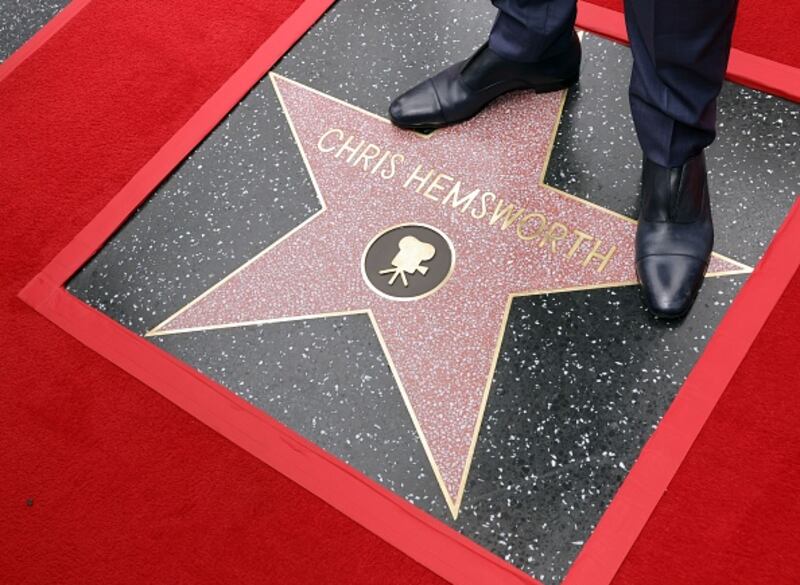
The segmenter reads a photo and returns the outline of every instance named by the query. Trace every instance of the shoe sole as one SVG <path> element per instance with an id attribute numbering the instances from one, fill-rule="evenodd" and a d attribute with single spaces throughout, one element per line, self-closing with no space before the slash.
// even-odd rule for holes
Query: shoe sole
<path id="1" fill-rule="evenodd" d="M 577 76 L 567 81 L 508 91 L 487 102 L 480 110 L 469 116 L 455 121 L 438 124 L 423 124 L 419 125 L 405 124 L 399 122 L 389 115 L 389 120 L 398 128 L 420 132 L 429 132 L 446 127 L 456 125 L 467 121 L 475 117 L 493 102 L 500 97 L 516 92 L 533 92 L 537 94 L 542 94 L 567 89 L 579 81 Z"/>

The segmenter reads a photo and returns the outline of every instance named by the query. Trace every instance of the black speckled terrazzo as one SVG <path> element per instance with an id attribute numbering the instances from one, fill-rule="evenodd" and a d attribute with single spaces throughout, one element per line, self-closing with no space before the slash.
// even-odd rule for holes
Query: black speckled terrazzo
<path id="1" fill-rule="evenodd" d="M 6 59 L 32 36 L 68 3 L 68 0 L 0 0 L 0 63 Z"/>
<path id="2" fill-rule="evenodd" d="M 360 470 L 545 583 L 559 583 L 700 354 L 745 277 L 708 278 L 691 316 L 679 324 L 663 324 L 644 313 L 635 286 L 519 298 L 514 300 L 458 520 L 451 517 L 368 317 L 353 316 L 180 334 L 148 338 Z M 142 335 L 318 210 L 318 200 L 270 82 L 263 79 L 69 285 L 70 292 Z M 487 2 L 455 0 L 410 3 L 340 0 L 275 68 L 278 73 L 382 116 L 392 96 L 481 45 L 491 25 L 493 10 Z M 720 138 L 709 152 L 718 251 L 751 265 L 756 262 L 798 192 L 797 158 L 800 145 L 800 111 L 796 105 L 733 85 L 727 85 L 720 100 Z M 631 61 L 626 47 L 586 35 L 583 80 L 569 95 L 546 178 L 547 183 L 629 216 L 635 216 L 639 158 L 625 93 Z"/>
<path id="3" fill-rule="evenodd" d="M 396 389 L 379 342 L 366 316 L 356 315 L 266 326 L 205 331 L 156 338 L 160 346 L 217 380 L 236 393 L 308 437 L 313 437 L 317 444 L 414 502 L 434 510 L 442 518 L 447 510 L 437 485 L 430 472 L 425 455 L 400 394 Z"/>

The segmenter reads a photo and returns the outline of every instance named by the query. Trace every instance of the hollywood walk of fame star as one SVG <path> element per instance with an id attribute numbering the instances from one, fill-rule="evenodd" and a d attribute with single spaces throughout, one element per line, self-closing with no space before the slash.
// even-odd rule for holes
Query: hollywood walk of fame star
<path id="1" fill-rule="evenodd" d="M 635 221 L 542 183 L 566 92 L 544 94 L 521 93 L 505 96 L 469 122 L 424 136 L 395 128 L 383 118 L 273 73 L 271 79 L 321 203 L 322 209 L 147 334 L 156 335 L 357 313 L 369 315 L 453 517 L 460 506 L 512 299 L 516 296 L 635 284 L 634 255 Z M 428 226 L 452 243 L 451 264 L 439 271 L 448 275 L 423 295 L 395 299 L 392 287 L 407 287 L 428 277 L 428 265 L 442 258 L 443 250 L 431 250 L 424 231 L 415 232 L 419 244 L 406 239 L 405 250 L 396 243 L 377 273 L 365 274 L 365 260 L 370 243 L 394 226 Z M 708 276 L 749 272 L 750 268 L 715 253 Z M 381 285 L 388 295 L 376 289 L 377 278 L 402 277 Z"/>

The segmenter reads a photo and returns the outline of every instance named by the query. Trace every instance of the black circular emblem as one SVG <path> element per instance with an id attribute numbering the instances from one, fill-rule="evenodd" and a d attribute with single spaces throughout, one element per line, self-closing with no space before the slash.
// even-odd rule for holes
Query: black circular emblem
<path id="1" fill-rule="evenodd" d="M 367 246 L 362 261 L 362 271 L 365 279 L 371 289 L 383 296 L 397 300 L 410 300 L 417 299 L 432 293 L 445 283 L 453 268 L 455 257 L 452 245 L 447 237 L 437 229 L 423 224 L 405 224 L 389 228 L 378 234 Z"/>

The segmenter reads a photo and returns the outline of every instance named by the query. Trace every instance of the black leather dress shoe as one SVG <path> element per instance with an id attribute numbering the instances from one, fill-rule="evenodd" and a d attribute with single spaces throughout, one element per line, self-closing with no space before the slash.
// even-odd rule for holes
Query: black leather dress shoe
<path id="1" fill-rule="evenodd" d="M 691 307 L 702 284 L 713 246 L 713 229 L 704 153 L 700 152 L 680 167 L 666 168 L 645 159 L 643 166 L 639 221 L 636 236 L 636 271 L 643 288 L 644 300 L 648 309 L 658 317 L 675 319 L 685 316 Z"/>
<path id="2" fill-rule="evenodd" d="M 419 130 L 430 130 L 466 120 L 479 112 L 494 99 L 512 90 L 529 89 L 538 92 L 547 92 L 566 88 L 578 80 L 581 52 L 579 39 L 575 33 L 570 49 L 561 54 L 543 61 L 532 63 L 523 63 L 507 60 L 496 54 L 485 43 L 471 58 L 455 64 L 428 79 L 396 98 L 390 105 L 389 116 L 394 124 L 403 128 Z"/>

